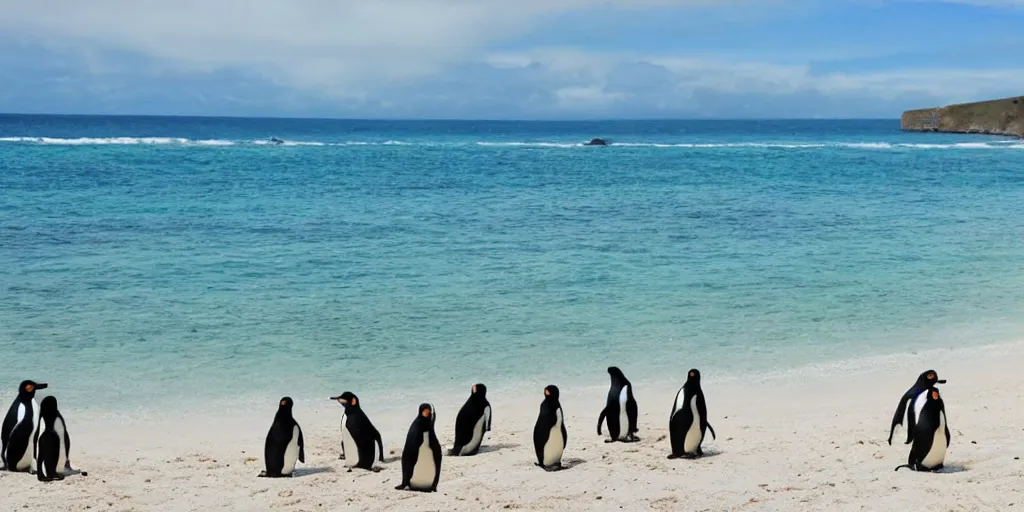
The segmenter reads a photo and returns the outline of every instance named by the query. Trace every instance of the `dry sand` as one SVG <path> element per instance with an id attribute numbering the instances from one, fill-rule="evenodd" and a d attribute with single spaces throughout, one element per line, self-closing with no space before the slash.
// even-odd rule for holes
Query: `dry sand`
<path id="1" fill-rule="evenodd" d="M 605 444 L 596 432 L 596 421 L 607 392 L 607 377 L 601 368 L 600 385 L 578 388 L 560 385 L 569 439 L 564 459 L 571 468 L 551 474 L 534 466 L 531 434 L 544 386 L 558 379 L 524 383 L 518 390 L 489 390 L 495 427 L 477 457 L 444 457 L 438 493 L 429 494 L 392 490 L 400 478 L 400 449 L 420 400 L 410 400 L 406 408 L 384 412 L 371 390 L 356 390 L 368 414 L 382 433 L 388 455 L 380 473 L 347 472 L 338 458 L 340 406 L 329 401 L 304 402 L 297 396 L 296 417 L 305 430 L 306 459 L 292 479 L 260 479 L 263 441 L 276 409 L 276 397 L 267 397 L 267 408 L 248 417 L 216 415 L 155 422 L 119 422 L 108 416 L 73 415 L 62 404 L 73 438 L 71 463 L 89 473 L 46 485 L 29 475 L 0 472 L 0 509 L 33 511 L 346 510 L 1010 510 L 1024 506 L 1024 413 L 1021 378 L 1024 361 L 1024 343 L 854 360 L 747 377 L 704 375 L 709 417 L 720 438 L 705 443 L 706 457 L 700 460 L 668 460 L 667 419 L 675 392 L 687 367 L 680 367 L 678 376 L 643 376 L 624 370 L 633 383 L 641 412 L 639 444 Z M 900 395 L 929 367 L 950 381 L 942 387 L 952 438 L 945 472 L 933 474 L 892 469 L 906 460 L 909 446 L 886 444 L 889 421 Z M 456 414 L 469 389 L 434 401 L 441 444 L 450 444 Z M 4 393 L 4 408 L 13 397 Z"/>

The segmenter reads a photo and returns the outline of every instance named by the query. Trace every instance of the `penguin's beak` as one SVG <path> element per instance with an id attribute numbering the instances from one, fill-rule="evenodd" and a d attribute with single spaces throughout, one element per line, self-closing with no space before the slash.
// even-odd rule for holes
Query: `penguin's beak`
<path id="1" fill-rule="evenodd" d="M 48 384 L 44 383 L 37 383 L 35 387 L 36 390 L 42 389 L 46 389 L 48 386 Z"/>
<path id="2" fill-rule="evenodd" d="M 330 400 L 335 401 L 339 400 L 342 397 L 340 396 L 333 396 L 335 397 L 330 397 Z"/>
<path id="3" fill-rule="evenodd" d="M 940 384 L 945 384 L 947 381 L 944 379 L 940 379 L 936 381 L 936 382 Z"/>

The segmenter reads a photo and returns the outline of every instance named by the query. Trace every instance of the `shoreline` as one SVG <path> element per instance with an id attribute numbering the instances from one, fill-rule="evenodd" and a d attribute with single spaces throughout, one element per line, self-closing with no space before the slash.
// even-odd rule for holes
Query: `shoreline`
<path id="1" fill-rule="evenodd" d="M 1000 509 L 1024 499 L 1018 484 L 1024 472 L 1023 412 L 1014 407 L 1023 398 L 1018 369 L 1024 362 L 1024 341 L 965 348 L 927 350 L 912 354 L 891 354 L 809 365 L 756 375 L 704 375 L 709 417 L 720 437 L 705 441 L 706 458 L 694 461 L 667 461 L 667 414 L 678 385 L 665 376 L 630 375 L 640 409 L 639 444 L 604 444 L 594 425 L 607 392 L 607 383 L 573 386 L 560 384 L 569 438 L 565 456 L 571 469 L 550 474 L 533 467 L 532 429 L 546 381 L 531 379 L 512 390 L 488 390 L 495 424 L 477 457 L 444 457 L 438 493 L 428 495 L 394 491 L 404 436 L 419 401 L 386 403 L 371 392 L 354 390 L 383 437 L 386 454 L 381 473 L 347 472 L 338 459 L 340 405 L 297 399 L 295 414 L 306 436 L 306 464 L 299 464 L 295 479 L 255 479 L 262 463 L 262 445 L 275 409 L 275 396 L 246 413 L 180 417 L 175 421 L 119 423 L 113 415 L 90 417 L 61 404 L 72 438 L 71 464 L 89 474 L 46 485 L 29 475 L 0 472 L 0 485 L 10 489 L 13 510 L 54 510 L 37 499 L 43 488 L 50 496 L 45 503 L 64 503 L 66 509 L 161 510 L 327 510 L 490 509 L 521 508 L 530 510 L 721 509 L 812 510 L 940 506 L 945 509 Z M 908 446 L 885 443 L 893 407 L 918 373 L 931 367 L 950 382 L 942 386 L 952 437 L 945 473 L 931 474 L 891 471 L 906 460 Z M 450 444 L 455 415 L 469 391 L 433 401 L 438 413 L 437 434 L 443 446 Z"/>

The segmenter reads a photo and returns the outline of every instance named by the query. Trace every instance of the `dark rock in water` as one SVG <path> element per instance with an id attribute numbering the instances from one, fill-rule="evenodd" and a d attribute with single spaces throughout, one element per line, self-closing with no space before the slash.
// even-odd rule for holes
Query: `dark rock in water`
<path id="1" fill-rule="evenodd" d="M 273 144 L 283 144 L 285 141 L 276 137 L 271 137 L 270 142 Z"/>
<path id="2" fill-rule="evenodd" d="M 588 142 L 583 145 L 592 146 L 605 146 L 609 144 L 603 139 L 601 138 L 595 138 Z"/>

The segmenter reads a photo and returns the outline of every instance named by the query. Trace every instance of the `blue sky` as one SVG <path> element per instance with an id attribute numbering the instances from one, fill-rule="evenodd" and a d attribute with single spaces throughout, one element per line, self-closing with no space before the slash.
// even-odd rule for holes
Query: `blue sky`
<path id="1" fill-rule="evenodd" d="M 300 1 L 262 0 L 0 0 L 0 112 L 398 118 L 538 119 L 561 118 L 895 118 L 903 109 L 1024 94 L 1024 0 L 521 0 L 513 3 L 494 0 L 304 0 Z"/>

